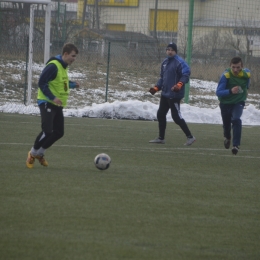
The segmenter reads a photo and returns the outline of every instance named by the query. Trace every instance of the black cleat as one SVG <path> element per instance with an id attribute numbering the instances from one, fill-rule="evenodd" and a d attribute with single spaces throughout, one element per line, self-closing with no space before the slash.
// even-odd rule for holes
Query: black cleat
<path id="1" fill-rule="evenodd" d="M 224 141 L 224 146 L 227 150 L 228 149 L 230 148 L 231 140 L 226 138 Z"/>
<path id="2" fill-rule="evenodd" d="M 238 153 L 239 147 L 237 146 L 233 146 L 232 150 L 232 154 L 235 155 Z"/>

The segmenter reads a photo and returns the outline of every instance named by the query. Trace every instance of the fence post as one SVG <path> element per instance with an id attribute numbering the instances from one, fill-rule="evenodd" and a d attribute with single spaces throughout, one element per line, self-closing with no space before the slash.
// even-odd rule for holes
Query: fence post
<path id="1" fill-rule="evenodd" d="M 33 37 L 34 19 L 34 11 L 35 5 L 32 4 L 30 7 L 30 20 L 29 37 L 29 52 L 28 69 L 28 81 L 27 96 L 27 100 L 26 105 L 30 105 L 31 103 L 32 82 L 32 72 L 33 54 Z"/>
<path id="2" fill-rule="evenodd" d="M 154 27 L 153 36 L 156 40 L 157 38 L 157 19 L 158 5 L 158 0 L 155 0 L 155 4 L 154 19 Z"/>
<path id="3" fill-rule="evenodd" d="M 27 101 L 26 96 L 27 98 L 27 94 L 28 80 L 28 64 L 29 48 L 29 37 L 27 37 L 26 44 L 26 63 L 25 76 L 24 91 L 24 105 L 26 105 Z"/>
<path id="4" fill-rule="evenodd" d="M 105 102 L 107 102 L 108 87 L 109 75 L 110 58 L 110 41 L 108 44 L 108 51 L 107 66 L 107 70 L 106 85 L 106 89 Z"/>
<path id="5" fill-rule="evenodd" d="M 190 0 L 189 9 L 189 15 L 188 32 L 187 49 L 187 62 L 190 67 L 191 67 L 191 62 L 192 44 L 192 38 L 193 20 L 194 4 L 194 0 Z M 190 81 L 186 84 L 185 89 L 185 100 L 184 98 L 185 103 L 189 103 L 189 95 L 190 85 Z"/>

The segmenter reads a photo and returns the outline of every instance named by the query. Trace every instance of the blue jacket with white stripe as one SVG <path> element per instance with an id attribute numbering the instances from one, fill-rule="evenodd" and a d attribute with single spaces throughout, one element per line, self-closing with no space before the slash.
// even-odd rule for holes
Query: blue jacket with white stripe
<path id="1" fill-rule="evenodd" d="M 167 98 L 173 98 L 182 99 L 184 96 L 185 92 L 185 83 L 189 83 L 190 73 L 190 68 L 184 59 L 177 55 L 175 55 L 171 57 L 168 57 L 162 62 L 161 67 L 160 79 L 158 81 L 156 85 L 162 92 L 161 95 Z M 171 89 L 176 83 L 181 82 L 184 84 L 182 88 L 181 88 L 179 92 L 175 92 L 171 91 Z"/>

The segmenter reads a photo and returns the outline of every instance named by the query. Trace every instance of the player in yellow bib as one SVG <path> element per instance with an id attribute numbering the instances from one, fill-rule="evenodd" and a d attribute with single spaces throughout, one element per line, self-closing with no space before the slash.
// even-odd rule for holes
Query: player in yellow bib
<path id="1" fill-rule="evenodd" d="M 29 168 L 33 168 L 35 159 L 38 159 L 41 165 L 48 166 L 48 163 L 44 157 L 45 151 L 64 135 L 64 121 L 63 108 L 66 107 L 70 89 L 79 87 L 79 83 L 69 81 L 68 74 L 68 66 L 74 62 L 78 53 L 77 47 L 73 43 L 68 43 L 63 46 L 62 55 L 58 55 L 49 59 L 40 77 L 38 85 L 39 86 L 37 98 L 37 102 L 40 110 L 41 118 L 41 124 L 42 130 L 36 138 L 33 146 L 29 152 L 26 162 L 26 166 Z"/>
<path id="2" fill-rule="evenodd" d="M 226 69 L 222 75 L 219 81 L 216 92 L 220 103 L 219 104 L 222 119 L 223 123 L 224 145 L 226 149 L 230 149 L 231 142 L 233 143 L 232 154 L 236 155 L 238 151 L 240 145 L 242 132 L 242 122 L 241 117 L 243 113 L 245 102 L 247 98 L 250 79 L 251 74 L 249 69 L 243 67 L 243 63 L 241 57 L 233 57 L 230 62 L 230 68 Z"/>

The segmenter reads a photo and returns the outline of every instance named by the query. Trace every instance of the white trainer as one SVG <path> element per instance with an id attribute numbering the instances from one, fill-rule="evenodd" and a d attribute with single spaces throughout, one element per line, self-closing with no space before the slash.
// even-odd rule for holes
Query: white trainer
<path id="1" fill-rule="evenodd" d="M 153 140 L 148 141 L 150 142 L 148 143 L 154 143 L 161 144 L 165 144 L 165 140 L 163 139 L 157 138 Z"/>
<path id="2" fill-rule="evenodd" d="M 187 140 L 185 144 L 183 145 L 189 146 L 193 144 L 196 140 L 197 139 L 193 136 L 192 138 L 187 138 Z"/>

